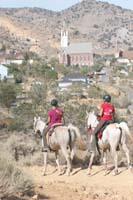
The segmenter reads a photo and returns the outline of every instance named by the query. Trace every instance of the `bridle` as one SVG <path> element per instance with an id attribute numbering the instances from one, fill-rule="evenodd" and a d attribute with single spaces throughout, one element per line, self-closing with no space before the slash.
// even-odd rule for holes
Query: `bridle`
<path id="1" fill-rule="evenodd" d="M 88 115 L 86 122 L 87 128 L 87 132 L 91 131 L 91 132 L 95 129 L 97 125 L 94 125 L 97 124 L 97 118 L 95 118 L 93 125 L 94 123 L 93 127 L 90 122 L 90 125 L 88 127 L 88 120 L 89 116 Z"/>

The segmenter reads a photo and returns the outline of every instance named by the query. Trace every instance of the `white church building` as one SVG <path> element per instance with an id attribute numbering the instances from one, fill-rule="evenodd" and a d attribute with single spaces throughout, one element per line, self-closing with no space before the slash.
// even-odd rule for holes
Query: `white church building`
<path id="1" fill-rule="evenodd" d="M 69 43 L 68 38 L 68 31 L 61 31 L 61 46 L 60 50 L 59 59 L 60 64 L 62 64 L 66 66 L 88 66 L 93 65 L 93 51 L 92 44 L 90 43 L 85 42 L 73 43 Z"/>

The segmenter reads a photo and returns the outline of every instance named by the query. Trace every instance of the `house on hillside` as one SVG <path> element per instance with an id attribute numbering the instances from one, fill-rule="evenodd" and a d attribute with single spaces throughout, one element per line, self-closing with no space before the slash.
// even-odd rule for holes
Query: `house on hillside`
<path id="1" fill-rule="evenodd" d="M 0 64 L 0 80 L 2 80 L 6 78 L 13 78 L 13 75 L 10 75 L 7 67 L 3 65 Z"/>
<path id="2" fill-rule="evenodd" d="M 123 56 L 122 57 L 129 60 L 129 62 L 133 62 L 133 50 L 131 51 L 125 51 L 123 52 Z"/>
<path id="3" fill-rule="evenodd" d="M 119 56 L 117 60 L 119 63 L 130 65 L 130 63 L 133 63 L 133 51 L 120 51 Z"/>
<path id="4" fill-rule="evenodd" d="M 83 86 L 87 86 L 88 84 L 88 80 L 87 76 L 84 75 L 80 73 L 71 73 L 67 75 L 62 79 L 58 82 L 59 89 L 62 90 L 67 90 L 69 86 L 73 85 L 74 84 L 82 84 Z"/>
<path id="5" fill-rule="evenodd" d="M 68 43 L 68 32 L 62 31 L 61 32 L 61 47 L 59 55 L 59 60 L 60 64 L 62 64 L 66 66 L 77 66 L 75 65 L 84 66 L 88 66 L 93 65 L 93 53 L 92 44 L 90 43 L 85 42 L 75 43 Z"/>
<path id="6" fill-rule="evenodd" d="M 19 65 L 23 64 L 24 61 L 25 63 L 25 60 L 24 55 L 20 53 L 15 53 L 17 54 L 11 55 L 7 58 L 6 59 L 4 64 L 15 64 Z M 26 61 L 27 62 L 30 64 L 34 63 L 33 62 L 33 60 L 31 59 L 27 60 Z"/>

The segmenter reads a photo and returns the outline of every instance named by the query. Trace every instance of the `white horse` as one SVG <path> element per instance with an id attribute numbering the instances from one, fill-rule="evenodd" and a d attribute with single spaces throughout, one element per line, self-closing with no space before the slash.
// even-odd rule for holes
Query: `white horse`
<path id="1" fill-rule="evenodd" d="M 60 148 L 67 162 L 67 175 L 70 175 L 71 169 L 72 169 L 71 162 L 74 156 L 75 143 L 77 139 L 80 139 L 81 137 L 80 133 L 78 128 L 72 125 L 67 126 L 59 126 L 55 128 L 54 129 L 54 133 L 53 131 L 52 135 L 47 137 L 47 142 L 51 150 L 55 152 L 56 159 L 56 163 L 58 168 L 58 172 L 60 176 L 61 174 L 61 170 L 58 157 Z M 43 136 L 43 132 L 46 126 L 46 124 L 38 117 L 39 118 L 34 117 L 34 128 L 35 134 L 40 133 L 42 137 Z M 46 173 L 47 165 L 47 156 L 48 152 L 43 152 L 44 158 L 44 166 L 43 175 L 47 174 Z M 42 139 L 42 146 L 44 145 Z"/>
<path id="2" fill-rule="evenodd" d="M 103 153 L 103 160 L 105 168 L 105 174 L 107 174 L 107 162 L 106 158 L 107 150 L 109 150 L 111 151 L 115 166 L 114 173 L 113 173 L 114 175 L 118 174 L 118 160 L 117 149 L 118 145 L 121 145 L 126 155 L 128 168 L 129 167 L 131 167 L 130 161 L 129 150 L 126 143 L 126 135 L 128 135 L 131 139 L 132 140 L 131 134 L 128 127 L 126 122 L 121 122 L 120 124 L 116 123 L 108 125 L 103 132 L 102 137 L 101 139 L 98 139 L 98 144 Z M 91 173 L 92 165 L 94 157 L 96 153 L 96 140 L 94 135 L 91 135 L 90 143 L 91 147 L 91 156 L 88 168 L 87 174 L 90 175 Z M 89 112 L 91 113 L 87 113 L 87 128 L 92 130 L 93 131 L 98 124 L 99 123 L 97 117 L 94 112 Z"/>

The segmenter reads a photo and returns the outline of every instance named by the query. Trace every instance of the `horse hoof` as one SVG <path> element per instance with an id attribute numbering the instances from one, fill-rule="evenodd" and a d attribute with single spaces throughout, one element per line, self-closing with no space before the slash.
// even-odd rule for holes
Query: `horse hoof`
<path id="1" fill-rule="evenodd" d="M 91 176 L 91 173 L 89 169 L 86 174 L 88 175 L 86 176 Z"/>
<path id="2" fill-rule="evenodd" d="M 110 173 L 109 172 L 107 169 L 104 173 L 104 176 L 106 176 Z"/>
<path id="3" fill-rule="evenodd" d="M 118 174 L 118 170 L 116 170 L 113 172 L 113 176 L 119 175 Z"/>
<path id="4" fill-rule="evenodd" d="M 42 176 L 46 176 L 46 172 L 44 170 L 42 173 Z"/>
<path id="5" fill-rule="evenodd" d="M 70 176 L 70 171 L 65 173 L 67 174 L 65 175 Z"/>
<path id="6" fill-rule="evenodd" d="M 60 176 L 64 173 L 60 172 L 59 171 L 58 176 Z"/>

